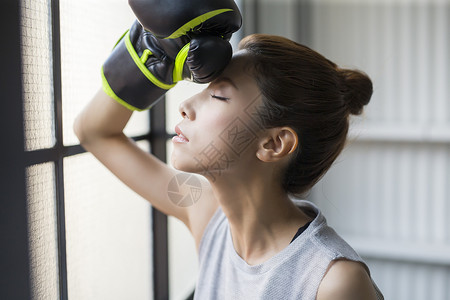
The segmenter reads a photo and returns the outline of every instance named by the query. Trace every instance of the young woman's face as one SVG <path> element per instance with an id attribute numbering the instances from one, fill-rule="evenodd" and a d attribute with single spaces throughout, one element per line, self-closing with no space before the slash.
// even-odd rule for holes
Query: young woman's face
<path id="1" fill-rule="evenodd" d="M 256 145 L 261 128 L 257 112 L 257 108 L 261 105 L 261 94 L 253 77 L 248 69 L 249 58 L 241 51 L 234 55 L 230 63 L 219 78 L 210 83 L 208 87 L 200 93 L 184 101 L 180 106 L 180 112 L 183 119 L 176 128 L 178 135 L 173 138 L 174 148 L 172 156 L 172 163 L 178 170 L 202 174 L 214 181 L 220 176 L 231 171 L 249 167 L 255 159 Z"/>

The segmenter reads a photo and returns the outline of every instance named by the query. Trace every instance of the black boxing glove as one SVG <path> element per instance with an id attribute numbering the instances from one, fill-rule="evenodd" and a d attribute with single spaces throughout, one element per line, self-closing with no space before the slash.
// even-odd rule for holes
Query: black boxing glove
<path id="1" fill-rule="evenodd" d="M 189 1 L 181 0 L 167 1 L 145 0 L 130 0 L 129 3 L 139 20 L 134 23 L 131 28 L 120 40 L 102 67 L 103 87 L 106 93 L 126 107 L 133 110 L 143 110 L 151 107 L 163 94 L 180 80 L 189 79 L 199 83 L 210 82 L 221 73 L 228 63 L 232 55 L 232 49 L 228 41 L 232 33 L 239 29 L 241 22 L 241 15 L 233 0 L 222 0 L 218 1 L 204 0 Z"/>
<path id="2" fill-rule="evenodd" d="M 212 81 L 225 67 L 231 58 L 231 45 L 222 41 L 229 41 L 232 34 L 239 29 L 242 23 L 242 18 L 238 8 L 233 0 L 170 0 L 166 1 L 156 0 L 129 0 L 129 4 L 137 18 L 144 28 L 154 34 L 157 38 L 167 40 L 181 38 L 185 36 L 192 40 L 188 58 L 186 62 L 190 70 L 193 82 L 204 83 Z"/>

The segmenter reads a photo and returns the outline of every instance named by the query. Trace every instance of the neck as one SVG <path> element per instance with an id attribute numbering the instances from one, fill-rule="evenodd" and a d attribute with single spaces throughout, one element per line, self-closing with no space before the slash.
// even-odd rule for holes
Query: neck
<path id="1" fill-rule="evenodd" d="M 282 187 L 275 184 L 272 176 L 262 176 L 257 172 L 253 174 L 243 174 L 236 176 L 223 176 L 211 183 L 214 192 L 229 222 L 234 246 L 237 253 L 249 264 L 255 264 L 263 262 L 277 253 L 287 246 L 298 229 L 311 219 L 294 205 Z"/>

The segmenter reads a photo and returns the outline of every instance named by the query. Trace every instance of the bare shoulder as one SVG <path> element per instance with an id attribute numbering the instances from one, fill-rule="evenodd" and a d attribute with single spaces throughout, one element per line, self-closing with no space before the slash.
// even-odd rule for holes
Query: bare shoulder
<path id="1" fill-rule="evenodd" d="M 365 268 L 361 263 L 347 260 L 337 260 L 331 264 L 318 289 L 317 300 L 326 300 L 330 299 L 337 300 L 362 300 L 360 299 L 368 300 L 377 299 L 374 287 L 370 278 Z"/>

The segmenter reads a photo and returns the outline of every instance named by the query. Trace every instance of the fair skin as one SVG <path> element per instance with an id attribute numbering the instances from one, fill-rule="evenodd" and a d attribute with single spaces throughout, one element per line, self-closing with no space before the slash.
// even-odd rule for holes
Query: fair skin
<path id="1" fill-rule="evenodd" d="M 241 258 L 251 265 L 261 264 L 288 246 L 297 230 L 312 219 L 293 204 L 281 185 L 281 175 L 298 144 L 298 136 L 289 126 L 262 130 L 256 120 L 252 117 L 250 108 L 261 104 L 260 92 L 252 76 L 243 67 L 248 59 L 242 52 L 233 57 L 232 61 L 220 77 L 211 83 L 205 90 L 183 102 L 180 107 L 181 120 L 176 131 L 182 132 L 182 136 L 174 139 L 174 150 L 171 158 L 174 169 L 137 147 L 135 143 L 122 133 L 132 113 L 100 90 L 89 104 L 80 114 L 75 122 L 74 129 L 84 148 L 94 155 L 120 179 L 159 210 L 184 222 L 191 232 L 198 247 L 205 228 L 212 216 L 220 205 L 228 219 L 234 247 Z M 367 271 L 358 263 L 343 260 L 332 263 L 319 288 L 317 299 L 376 299 Z M 187 207 L 176 206 L 169 198 L 166 187 L 174 176 L 182 172 L 195 173 L 202 185 L 201 197 L 195 204 Z"/>

